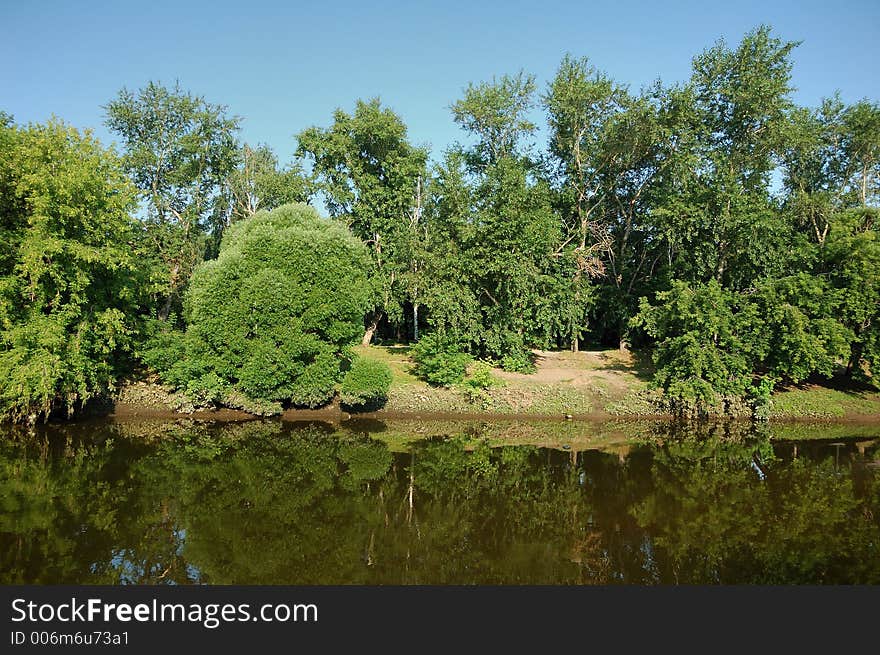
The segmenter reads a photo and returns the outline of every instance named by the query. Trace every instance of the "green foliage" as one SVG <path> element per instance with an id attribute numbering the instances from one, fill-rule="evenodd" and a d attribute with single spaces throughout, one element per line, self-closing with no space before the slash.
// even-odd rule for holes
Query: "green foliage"
<path id="1" fill-rule="evenodd" d="M 739 397 L 755 394 L 751 380 L 756 373 L 764 373 L 775 379 L 799 382 L 816 373 L 830 378 L 836 366 L 847 354 L 851 333 L 829 315 L 836 305 L 827 303 L 829 295 L 822 282 L 806 274 L 765 281 L 750 295 L 724 290 L 717 281 L 692 286 L 680 281 L 674 282 L 670 291 L 658 293 L 656 306 L 643 299 L 640 313 L 634 318 L 633 325 L 642 328 L 657 341 L 653 357 L 657 368 L 655 380 L 673 399 L 711 405 L 718 401 L 718 395 Z"/>
<path id="2" fill-rule="evenodd" d="M 464 98 L 452 107 L 456 120 L 480 141 L 471 150 L 455 149 L 437 173 L 439 192 L 428 209 L 428 221 L 437 234 L 447 236 L 435 244 L 426 262 L 435 291 L 425 296 L 432 327 L 457 337 L 470 351 L 495 359 L 539 343 L 546 344 L 572 332 L 572 322 L 580 326 L 588 294 L 576 295 L 579 290 L 559 270 L 556 257 L 562 237 L 558 218 L 553 211 L 551 190 L 547 181 L 539 178 L 537 165 L 521 151 L 521 139 L 535 128 L 522 114 L 532 103 L 534 81 L 522 74 L 467 88 Z M 574 295 L 584 304 L 575 308 L 570 301 Z M 456 246 L 449 248 L 446 239 L 453 240 Z"/>
<path id="3" fill-rule="evenodd" d="M 251 216 L 261 209 L 270 210 L 285 204 L 307 202 L 314 192 L 312 181 L 307 177 L 298 163 L 280 170 L 277 157 L 268 145 L 251 146 L 244 144 L 239 151 L 237 167 L 229 174 L 225 182 L 224 197 L 225 202 L 219 204 L 217 209 L 221 214 L 218 218 L 221 224 L 227 221 L 231 223 Z M 228 214 L 228 219 L 224 218 L 222 214 Z"/>
<path id="4" fill-rule="evenodd" d="M 373 297 L 373 288 L 368 278 L 369 262 L 366 249 L 338 224 L 321 219 L 313 209 L 304 205 L 287 205 L 269 212 L 258 212 L 254 217 L 234 224 L 224 235 L 218 259 L 205 262 L 197 268 L 185 299 L 186 335 L 176 336 L 160 333 L 146 351 L 146 361 L 156 364 L 165 380 L 206 401 L 221 402 L 232 391 L 251 399 L 315 407 L 332 399 L 339 378 L 342 352 L 360 336 L 363 314 Z M 171 358 L 181 350 L 180 339 L 185 355 L 175 362 Z"/>
<path id="5" fill-rule="evenodd" d="M 483 361 L 476 361 L 469 368 L 467 374 L 462 383 L 462 390 L 469 401 L 473 404 L 480 404 L 487 410 L 491 402 L 491 398 L 488 393 L 489 388 L 503 385 L 503 381 L 495 377 L 492 373 L 492 365 Z"/>
<path id="6" fill-rule="evenodd" d="M 386 401 L 392 378 L 392 373 L 390 368 L 386 363 L 358 356 L 352 363 L 350 368 L 344 375 L 340 390 L 340 399 L 343 404 L 352 407 L 372 407 L 379 406 Z"/>
<path id="7" fill-rule="evenodd" d="M 529 353 L 521 351 L 516 351 L 503 356 L 500 362 L 501 368 L 508 372 L 512 372 L 528 374 L 534 373 L 537 369 Z"/>
<path id="8" fill-rule="evenodd" d="M 768 386 L 842 374 L 877 384 L 880 351 L 880 103 L 866 99 L 848 105 L 835 94 L 813 109 L 794 105 L 791 59 L 797 45 L 760 26 L 734 46 L 721 41 L 694 57 L 690 78 L 677 85 L 651 84 L 637 93 L 593 67 L 588 59 L 565 55 L 540 100 L 549 125 L 546 155 L 535 147 L 536 80 L 525 72 L 468 85 L 450 110 L 469 140 L 448 148 L 429 175 L 427 149 L 410 143 L 404 120 L 376 99 L 334 112 L 331 125 L 299 132 L 296 163 L 282 168 L 270 147 L 238 144 L 239 118 L 180 87 L 150 83 L 136 93 L 124 90 L 106 106 L 108 127 L 121 138 L 121 159 L 59 123 L 19 129 L 0 111 L 0 415 L 20 419 L 67 408 L 109 387 L 129 364 L 131 352 L 200 405 L 225 404 L 271 414 L 287 403 L 313 407 L 328 401 L 340 384 L 340 362 L 357 338 L 413 339 L 417 373 L 434 385 L 459 385 L 473 356 L 499 362 L 506 371 L 532 372 L 531 349 L 579 348 L 581 341 L 653 347 L 657 384 L 681 407 L 740 403 L 766 415 Z M 379 401 L 382 386 L 353 371 L 344 391 L 354 403 Z M 284 203 L 307 200 L 320 192 L 332 220 Z M 488 378 L 470 377 L 464 388 L 480 392 Z M 138 222 L 128 217 L 139 196 Z"/>
<path id="9" fill-rule="evenodd" d="M 415 365 L 414 370 L 417 376 L 431 384 L 441 386 L 451 386 L 460 382 L 464 379 L 471 356 L 460 351 L 460 345 L 437 332 L 424 336 L 412 349 L 411 355 Z"/>
<path id="10" fill-rule="evenodd" d="M 113 153 L 104 149 L 88 132 L 82 133 L 54 119 L 47 124 L 22 127 L 0 124 L 0 237 L 4 246 L 0 276 L 0 416 L 17 422 L 45 417 L 56 407 L 72 414 L 76 406 L 111 387 L 126 366 L 135 324 L 135 310 L 140 288 L 137 265 L 129 247 L 135 233 L 130 215 L 135 195 Z"/>
<path id="11" fill-rule="evenodd" d="M 501 384 L 501 381 L 492 374 L 492 365 L 483 361 L 476 361 L 470 368 L 463 382 L 465 386 L 475 389 L 485 390 Z"/>
<path id="12" fill-rule="evenodd" d="M 236 165 L 238 156 L 236 137 L 240 118 L 226 116 L 226 107 L 208 102 L 203 98 L 184 91 L 178 85 L 168 88 L 159 83 L 150 82 L 136 93 L 123 89 L 106 107 L 106 125 L 121 138 L 124 151 L 121 161 L 138 191 L 146 217 L 140 250 L 141 266 L 149 270 L 150 289 L 156 300 L 158 317 L 165 319 L 178 305 L 181 294 L 195 267 L 202 258 L 207 244 L 207 232 L 213 232 L 217 239 L 225 226 L 223 187 Z"/>
<path id="13" fill-rule="evenodd" d="M 419 301 L 419 288 L 425 286 L 420 274 L 420 243 L 424 238 L 420 217 L 420 199 L 426 174 L 427 150 L 414 146 L 408 141 L 406 124 L 390 108 L 382 107 L 378 98 L 367 102 L 358 99 L 353 115 L 339 109 L 334 112 L 333 123 L 329 128 L 310 127 L 299 134 L 297 155 L 310 163 L 319 188 L 323 192 L 330 215 L 345 221 L 353 233 L 367 244 L 382 292 L 371 314 L 372 330 L 385 315 L 393 325 L 402 323 L 404 301 Z"/>
<path id="14" fill-rule="evenodd" d="M 671 290 L 658 294 L 658 303 L 655 307 L 643 300 L 640 312 L 633 322 L 658 341 L 653 356 L 657 369 L 655 380 L 673 399 L 694 400 L 702 404 L 714 404 L 717 394 L 740 395 L 746 390 L 751 370 L 749 365 L 747 345 L 740 337 L 739 324 L 751 316 L 738 314 L 734 297 L 713 280 L 707 284 L 693 288 L 682 282 L 674 282 Z"/>
<path id="15" fill-rule="evenodd" d="M 487 166 L 515 154 L 519 140 L 535 130 L 536 126 L 525 117 L 534 103 L 533 96 L 536 88 L 533 76 L 521 72 L 514 76 L 506 76 L 476 85 L 468 85 L 464 97 L 452 105 L 453 117 L 464 129 L 478 137 L 480 142 L 471 154 L 471 161 L 478 166 Z"/>

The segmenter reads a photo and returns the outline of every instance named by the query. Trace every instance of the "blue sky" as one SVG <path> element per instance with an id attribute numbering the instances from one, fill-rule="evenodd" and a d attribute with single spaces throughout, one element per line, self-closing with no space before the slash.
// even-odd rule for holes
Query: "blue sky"
<path id="1" fill-rule="evenodd" d="M 356 99 L 378 96 L 405 119 L 413 142 L 431 145 L 435 158 L 449 143 L 462 138 L 447 109 L 468 84 L 522 69 L 534 74 L 543 90 L 565 52 L 589 57 L 594 65 L 635 89 L 659 77 L 668 83 L 688 78 L 691 58 L 721 36 L 734 46 L 745 32 L 762 23 L 771 24 L 780 38 L 804 41 L 795 51 L 793 78 L 797 101 L 810 106 L 839 89 L 845 101 L 880 98 L 880 1 L 841 0 L 834 2 L 726 2 L 713 6 L 700 2 L 528 2 L 355 2 L 340 0 L 330 3 L 252 2 L 123 2 L 15 2 L 0 0 L 0 24 L 4 25 L 0 49 L 0 108 L 13 114 L 17 122 L 42 121 L 54 114 L 79 127 L 91 127 L 105 143 L 113 140 L 103 126 L 103 106 L 123 85 L 134 90 L 150 80 L 180 84 L 244 118 L 242 136 L 245 141 L 269 143 L 286 162 L 295 148 L 294 134 L 309 125 L 327 125 L 336 106 L 351 110 Z"/>

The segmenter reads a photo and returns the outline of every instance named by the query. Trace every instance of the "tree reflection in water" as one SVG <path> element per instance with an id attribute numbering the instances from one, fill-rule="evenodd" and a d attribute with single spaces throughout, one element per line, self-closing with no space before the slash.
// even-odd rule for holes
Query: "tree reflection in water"
<path id="1" fill-rule="evenodd" d="M 9 432 L 0 442 L 0 583 L 433 584 L 880 583 L 880 485 L 877 478 L 878 441 L 872 438 L 771 442 L 770 427 L 758 432 L 738 426 L 628 426 L 624 439 L 581 439 L 564 424 L 510 426 L 500 435 L 496 425 L 447 425 L 436 431 L 378 423 L 332 425 L 255 422 L 235 424 L 74 424 L 31 433 Z"/>

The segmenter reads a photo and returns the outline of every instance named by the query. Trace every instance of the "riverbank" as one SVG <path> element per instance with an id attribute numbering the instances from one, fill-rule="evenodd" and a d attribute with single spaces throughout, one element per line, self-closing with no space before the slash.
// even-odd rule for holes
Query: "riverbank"
<path id="1" fill-rule="evenodd" d="M 653 371 L 649 359 L 630 352 L 613 349 L 572 352 L 534 351 L 536 370 L 533 374 L 510 373 L 496 368 L 492 372 L 497 384 L 476 393 L 463 387 L 444 388 L 432 387 L 414 375 L 408 347 L 403 346 L 372 346 L 356 349 L 359 355 L 385 362 L 392 370 L 392 382 L 386 404 L 380 410 L 354 415 L 368 418 L 388 419 L 414 417 L 494 419 L 503 418 L 563 418 L 601 420 L 619 417 L 664 417 L 662 395 L 648 387 Z M 832 382 L 825 384 L 806 384 L 777 391 L 771 398 L 770 420 L 814 420 L 880 422 L 880 390 Z M 175 416 L 200 416 L 214 420 L 244 420 L 252 415 L 236 410 L 199 410 L 182 395 L 160 385 L 154 380 L 141 380 L 124 385 L 108 413 L 119 418 L 146 416 L 171 418 Z M 335 422 L 349 418 L 354 414 L 335 404 L 314 410 L 287 410 L 282 417 L 290 420 L 329 420 Z"/>

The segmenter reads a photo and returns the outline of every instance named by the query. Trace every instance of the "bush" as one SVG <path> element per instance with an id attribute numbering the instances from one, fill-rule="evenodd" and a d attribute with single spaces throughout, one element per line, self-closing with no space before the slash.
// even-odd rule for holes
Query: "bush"
<path id="1" fill-rule="evenodd" d="M 481 405 L 484 409 L 488 408 L 492 401 L 491 397 L 488 392 L 489 388 L 502 384 L 502 381 L 493 376 L 491 364 L 481 361 L 477 361 L 471 366 L 466 377 L 463 382 L 462 391 L 470 403 Z"/>
<path id="2" fill-rule="evenodd" d="M 436 333 L 432 333 L 422 338 L 412 350 L 412 358 L 415 363 L 414 371 L 417 376 L 431 384 L 439 386 L 451 386 L 460 382 L 464 379 L 468 366 L 472 359 L 470 355 L 461 352 L 456 343 Z"/>
<path id="3" fill-rule="evenodd" d="M 354 360 L 350 369 L 345 375 L 342 382 L 340 393 L 340 400 L 345 405 L 358 408 L 365 407 L 381 406 L 387 400 L 387 396 L 392 380 L 392 373 L 390 367 L 382 362 L 359 357 Z"/>
<path id="4" fill-rule="evenodd" d="M 146 347 L 143 360 L 157 367 L 163 380 L 185 390 L 197 400 L 225 404 L 232 398 L 237 406 L 262 408 L 260 413 L 275 410 L 279 402 L 316 408 L 332 399 L 339 381 L 344 351 L 362 335 L 364 313 L 373 299 L 373 288 L 369 279 L 370 261 L 365 247 L 340 224 L 321 219 L 313 208 L 303 205 L 286 205 L 269 212 L 261 212 L 230 227 L 222 239 L 218 259 L 202 263 L 196 270 L 184 299 L 185 318 L 188 325 L 185 335 L 157 334 Z"/>
<path id="5" fill-rule="evenodd" d="M 500 364 L 502 369 L 508 372 L 513 372 L 527 374 L 535 373 L 537 369 L 528 353 L 520 351 L 508 354 L 502 357 Z"/>
<path id="6" fill-rule="evenodd" d="M 479 361 L 474 363 L 464 381 L 465 386 L 470 388 L 483 390 L 488 389 L 501 383 L 492 373 L 492 367 L 488 362 Z"/>

